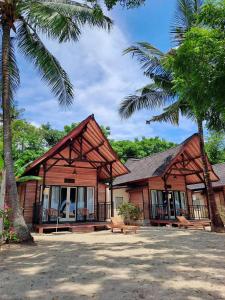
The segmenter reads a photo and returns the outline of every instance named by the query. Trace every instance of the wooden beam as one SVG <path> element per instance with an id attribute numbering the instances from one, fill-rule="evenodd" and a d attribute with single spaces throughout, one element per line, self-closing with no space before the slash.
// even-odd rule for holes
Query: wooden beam
<path id="1" fill-rule="evenodd" d="M 102 142 L 97 145 L 98 146 L 93 147 L 87 151 L 86 152 L 85 151 L 83 155 L 85 156 L 91 152 L 98 149 L 100 147 L 104 145 L 104 141 L 102 141 Z"/>
<path id="2" fill-rule="evenodd" d="M 112 162 L 110 165 L 110 190 L 111 200 L 110 198 L 111 202 L 111 217 L 114 217 L 114 209 L 113 194 L 113 184 L 112 169 Z"/>

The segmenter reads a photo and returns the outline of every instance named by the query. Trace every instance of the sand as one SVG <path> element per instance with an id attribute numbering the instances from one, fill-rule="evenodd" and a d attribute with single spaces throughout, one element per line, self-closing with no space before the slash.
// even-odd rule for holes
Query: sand
<path id="1" fill-rule="evenodd" d="M 113 234 L 108 231 L 103 231 L 83 234 L 71 233 L 43 235 L 34 235 L 38 246 L 25 246 L 13 245 L 3 248 L 0 252 L 0 300 L 7 300 L 31 299 L 40 300 L 68 300 L 72 299 L 117 300 L 147 299 L 164 300 L 192 300 L 225 299 L 225 235 L 200 231 L 181 230 L 169 228 L 156 228 L 142 228 L 137 235 L 131 234 L 125 235 L 118 233 Z"/>

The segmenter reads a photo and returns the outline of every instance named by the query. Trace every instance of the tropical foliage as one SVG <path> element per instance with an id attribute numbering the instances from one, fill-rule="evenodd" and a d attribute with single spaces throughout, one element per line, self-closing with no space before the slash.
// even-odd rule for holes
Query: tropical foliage
<path id="1" fill-rule="evenodd" d="M 15 93 L 20 83 L 19 69 L 17 65 L 16 56 L 17 50 L 21 52 L 33 65 L 39 72 L 43 81 L 46 82 L 57 99 L 60 105 L 69 106 L 73 100 L 73 87 L 69 79 L 67 74 L 55 57 L 49 51 L 41 40 L 40 35 L 44 35 L 48 38 L 57 40 L 60 43 L 70 41 L 77 41 L 81 33 L 81 28 L 85 25 L 95 26 L 107 29 L 111 28 L 112 21 L 104 15 L 102 10 L 96 1 L 89 2 L 89 5 L 73 1 L 29 0 L 19 1 L 2 1 L 0 5 L 1 29 L 1 51 L 0 55 L 1 65 L 0 78 L 1 76 L 1 82 L 3 126 L 3 146 L 6 187 L 8 197 L 7 198 L 8 203 L 12 209 L 12 216 L 14 227 L 21 241 L 29 241 L 33 240 L 26 225 L 19 205 L 14 170 L 12 150 L 12 134 L 11 130 L 12 108 Z"/>
<path id="2" fill-rule="evenodd" d="M 153 121 L 168 122 L 179 125 L 180 114 L 197 122 L 200 141 L 201 158 L 203 163 L 204 175 L 209 202 L 212 224 L 212 229 L 223 232 L 224 228 L 218 213 L 208 169 L 203 134 L 203 121 L 206 121 L 209 128 L 217 130 L 224 129 L 224 105 L 223 101 L 224 89 L 224 53 L 224 27 L 221 26 L 222 22 L 218 21 L 219 17 L 224 18 L 224 14 L 221 14 L 221 5 L 225 4 L 224 0 L 204 5 L 202 5 L 202 1 L 194 0 L 178 0 L 178 8 L 176 14 L 175 21 L 171 31 L 174 40 L 178 46 L 165 54 L 148 43 L 139 43 L 127 49 L 124 53 L 130 53 L 138 59 L 144 71 L 145 76 L 149 77 L 152 82 L 148 85 L 138 91 L 139 94 L 128 96 L 121 104 L 119 111 L 122 117 L 127 118 L 131 116 L 135 111 L 144 108 L 150 109 L 163 107 L 164 111 L 159 115 L 152 118 L 147 122 L 149 123 Z M 213 16 L 208 20 L 206 11 L 210 10 L 217 11 L 215 24 L 212 20 Z"/>
<path id="3" fill-rule="evenodd" d="M 130 224 L 138 220 L 141 214 L 141 211 L 139 207 L 129 202 L 126 202 L 122 204 L 118 207 L 118 215 L 122 216 L 126 224 Z"/>

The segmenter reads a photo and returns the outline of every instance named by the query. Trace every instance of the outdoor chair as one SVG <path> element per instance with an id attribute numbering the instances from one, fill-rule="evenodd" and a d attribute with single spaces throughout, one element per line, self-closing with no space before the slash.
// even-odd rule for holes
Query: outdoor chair
<path id="1" fill-rule="evenodd" d="M 199 220 L 191 222 L 188 220 L 183 216 L 177 216 L 177 218 L 179 222 L 178 227 L 180 228 L 184 227 L 182 228 L 197 229 L 206 229 L 204 228 L 210 226 L 211 222 L 209 221 L 201 221 Z"/>
<path id="2" fill-rule="evenodd" d="M 58 210 L 53 208 L 49 208 L 48 210 L 47 208 L 47 214 L 51 219 L 51 217 L 55 217 L 56 219 L 56 232 L 58 231 L 58 227 L 60 216 L 60 214 Z"/>
<path id="3" fill-rule="evenodd" d="M 111 225 L 110 223 L 111 232 L 114 232 L 114 229 L 118 229 L 125 234 L 127 234 L 129 232 L 134 232 L 136 235 L 136 233 L 139 228 L 139 226 L 135 225 L 126 225 L 123 220 L 120 216 L 115 216 L 117 217 L 111 217 Z"/>

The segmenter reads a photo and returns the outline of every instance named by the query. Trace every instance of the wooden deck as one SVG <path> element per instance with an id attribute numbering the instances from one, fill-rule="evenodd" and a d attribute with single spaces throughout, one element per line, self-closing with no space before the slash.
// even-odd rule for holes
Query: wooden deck
<path id="1" fill-rule="evenodd" d="M 169 226 L 167 225 L 174 227 L 182 227 L 182 224 L 178 221 L 176 219 L 174 220 L 169 220 L 151 219 L 150 222 L 151 225 L 154 226 Z M 204 219 L 197 220 L 199 219 L 193 220 L 188 220 L 189 222 L 193 223 L 197 222 L 195 223 L 204 222 L 202 223 L 206 222 L 210 223 L 210 220 L 206 218 Z"/>
<path id="2" fill-rule="evenodd" d="M 178 227 L 180 223 L 176 220 L 165 220 L 155 219 L 151 219 L 150 222 L 151 225 L 156 226 L 164 226 L 168 225 Z"/>
<path id="3" fill-rule="evenodd" d="M 98 222 L 94 223 L 73 223 L 55 224 L 42 224 L 34 225 L 34 231 L 38 233 L 50 232 L 66 230 L 72 232 L 82 233 L 91 232 L 99 230 L 104 230 L 109 228 L 107 222 Z"/>

